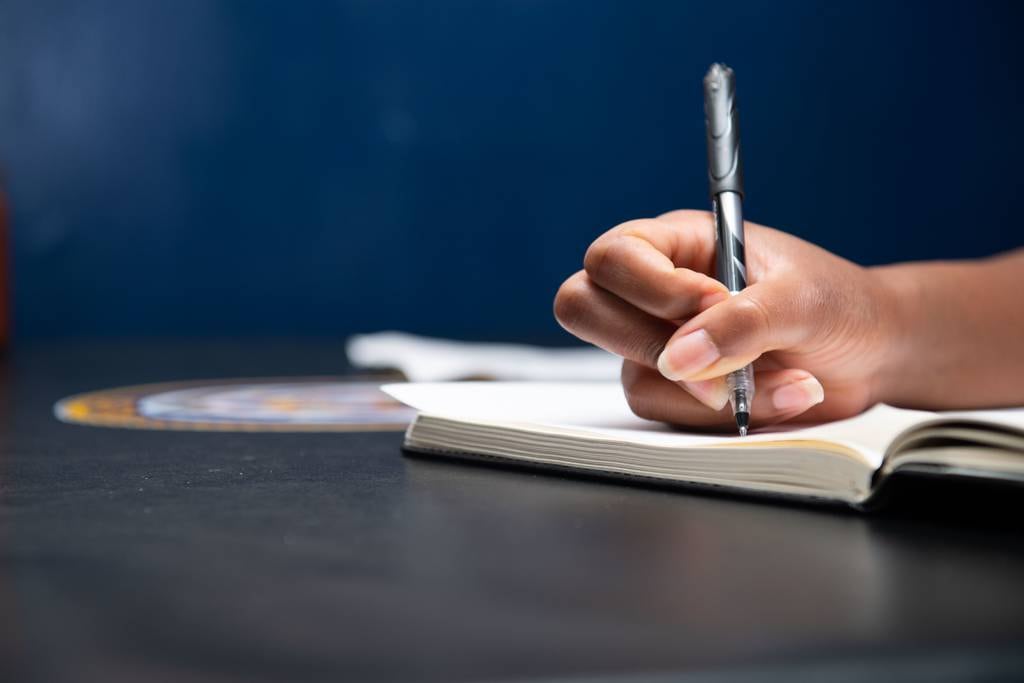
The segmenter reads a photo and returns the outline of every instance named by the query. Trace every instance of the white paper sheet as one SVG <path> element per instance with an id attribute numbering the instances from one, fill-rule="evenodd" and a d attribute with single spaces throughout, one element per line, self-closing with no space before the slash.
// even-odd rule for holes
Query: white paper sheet
<path id="1" fill-rule="evenodd" d="M 565 348 L 549 348 L 510 344 L 461 342 L 421 337 L 399 332 L 382 332 L 355 336 L 348 340 L 346 351 L 352 365 L 363 368 L 386 367 L 399 369 L 409 380 L 418 382 L 455 380 L 472 377 L 486 377 L 501 380 L 528 380 L 549 381 L 572 380 L 613 380 L 618 378 L 621 364 L 620 358 L 595 347 Z"/>

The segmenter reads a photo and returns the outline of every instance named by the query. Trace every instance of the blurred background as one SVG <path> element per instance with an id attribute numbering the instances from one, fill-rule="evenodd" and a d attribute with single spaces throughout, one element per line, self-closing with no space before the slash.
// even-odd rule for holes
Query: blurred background
<path id="1" fill-rule="evenodd" d="M 1024 183 L 1022 8 L 1015 2 L 778 2 L 498 1 L 8 0 L 0 5 L 0 171 L 10 215 L 15 338 L 190 336 L 334 336 L 390 328 L 445 337 L 571 343 L 551 317 L 551 297 L 596 235 L 622 221 L 682 207 L 707 208 L 701 78 L 710 61 L 721 60 L 737 69 L 750 220 L 780 227 L 866 265 L 902 259 L 980 256 L 1024 243 L 1017 203 Z"/>

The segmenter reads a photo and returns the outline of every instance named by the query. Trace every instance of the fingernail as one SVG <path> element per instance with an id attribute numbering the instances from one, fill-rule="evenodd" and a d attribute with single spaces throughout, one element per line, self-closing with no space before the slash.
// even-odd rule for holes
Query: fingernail
<path id="1" fill-rule="evenodd" d="M 658 368 L 662 375 L 671 380 L 678 381 L 702 371 L 720 358 L 720 353 L 708 334 L 703 329 L 697 330 L 669 343 L 658 358 Z"/>
<path id="2" fill-rule="evenodd" d="M 704 295 L 699 302 L 699 310 L 702 311 L 706 310 L 716 304 L 730 298 L 730 295 L 727 291 L 721 290 L 710 294 Z"/>
<path id="3" fill-rule="evenodd" d="M 729 390 L 725 378 L 720 377 L 696 382 L 679 382 L 681 386 L 696 399 L 706 406 L 716 411 L 722 410 L 728 402 Z"/>
<path id="4" fill-rule="evenodd" d="M 772 402 L 775 409 L 780 412 L 802 412 L 824 401 L 824 389 L 818 380 L 811 376 L 779 387 L 772 394 Z"/>

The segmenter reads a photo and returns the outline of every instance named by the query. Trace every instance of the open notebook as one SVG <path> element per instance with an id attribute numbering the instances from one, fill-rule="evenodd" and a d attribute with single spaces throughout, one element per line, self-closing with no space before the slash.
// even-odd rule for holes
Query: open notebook
<path id="1" fill-rule="evenodd" d="M 871 502 L 892 472 L 905 470 L 933 474 L 1024 482 L 1024 409 L 939 413 L 904 410 L 881 405 L 851 419 L 803 429 L 783 428 L 755 433 L 745 438 L 687 433 L 633 416 L 617 382 L 536 383 L 529 381 L 386 384 L 384 391 L 419 411 L 406 433 L 405 448 L 412 451 L 500 460 L 602 474 L 643 478 L 688 485 L 723 487 L 744 492 L 844 503 L 859 507 Z"/>

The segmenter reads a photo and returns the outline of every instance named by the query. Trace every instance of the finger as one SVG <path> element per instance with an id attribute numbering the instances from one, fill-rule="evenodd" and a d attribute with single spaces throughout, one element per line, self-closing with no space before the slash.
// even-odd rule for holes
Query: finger
<path id="1" fill-rule="evenodd" d="M 697 381 L 723 375 L 747 365 L 767 351 L 793 347 L 810 338 L 823 323 L 820 311 L 815 309 L 804 283 L 786 280 L 754 284 L 741 292 L 713 306 L 690 320 L 676 331 L 658 360 L 659 369 L 667 379 Z"/>
<path id="2" fill-rule="evenodd" d="M 673 259 L 677 267 L 683 267 L 711 275 L 715 273 L 716 252 L 714 216 L 712 212 L 693 210 L 674 210 L 655 217 L 655 221 L 668 225 L 680 235 L 679 239 L 684 241 L 679 247 Z M 762 279 L 765 266 L 765 258 L 777 251 L 777 245 L 772 245 L 764 239 L 770 236 L 773 230 L 746 220 L 744 226 L 748 260 L 746 264 L 749 284 Z"/>
<path id="3" fill-rule="evenodd" d="M 731 430 L 735 429 L 735 421 L 729 409 L 714 411 L 698 401 L 675 382 L 667 380 L 658 373 L 640 365 L 626 362 L 623 366 L 622 379 L 628 403 L 635 414 L 645 418 L 694 428 Z M 759 371 L 755 376 L 756 393 L 751 408 L 751 423 L 753 427 L 761 427 L 796 418 L 824 400 L 824 388 L 812 374 L 800 369 Z"/>
<path id="4" fill-rule="evenodd" d="M 611 231 L 594 242 L 588 250 L 584 259 L 585 271 L 596 284 L 652 315 L 669 320 L 685 319 L 728 297 L 728 292 L 724 285 L 708 276 L 687 268 L 677 267 L 668 254 L 678 249 L 681 237 L 671 238 L 665 234 L 666 228 L 677 233 L 682 229 L 657 221 L 634 221 L 624 225 L 624 229 Z"/>
<path id="5" fill-rule="evenodd" d="M 627 402 L 633 412 L 638 416 L 646 419 L 703 428 L 725 425 L 727 417 L 722 409 L 715 410 L 702 402 L 680 384 L 666 379 L 655 370 L 641 364 L 625 359 L 621 369 L 621 381 Z"/>
<path id="6" fill-rule="evenodd" d="M 607 351 L 652 368 L 656 367 L 657 359 L 667 341 L 677 329 L 676 325 L 668 321 L 649 315 L 593 283 L 585 272 L 580 271 L 564 282 L 556 296 L 554 304 L 554 314 L 559 323 L 570 333 Z"/>
<path id="7" fill-rule="evenodd" d="M 715 261 L 715 230 L 713 216 L 710 212 L 688 210 L 672 212 L 652 219 L 641 219 L 626 222 L 610 230 L 599 239 L 620 235 L 634 235 L 648 241 L 660 252 L 666 255 L 675 266 L 703 273 L 712 273 Z"/>
<path id="8" fill-rule="evenodd" d="M 714 411 L 719 411 L 728 403 L 729 393 L 726 377 L 717 377 L 711 379 L 695 382 L 678 382 L 679 386 L 704 405 Z"/>
<path id="9" fill-rule="evenodd" d="M 680 381 L 676 383 L 703 404 L 715 411 L 719 411 L 728 403 L 729 391 L 725 375 L 705 380 L 692 382 Z M 754 366 L 756 372 L 767 370 L 777 370 L 782 369 L 774 359 L 768 357 L 759 359 Z"/>

